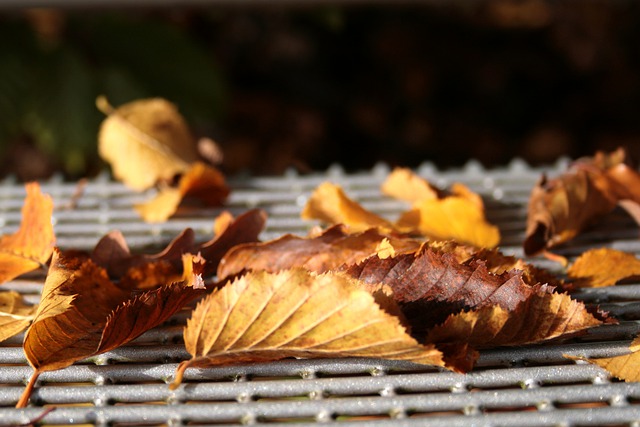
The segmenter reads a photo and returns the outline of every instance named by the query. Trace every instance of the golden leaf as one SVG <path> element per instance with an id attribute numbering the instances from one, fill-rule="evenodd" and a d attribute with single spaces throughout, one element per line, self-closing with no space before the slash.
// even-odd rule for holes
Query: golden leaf
<path id="1" fill-rule="evenodd" d="M 100 156 L 111 165 L 115 177 L 134 189 L 143 190 L 151 187 L 159 181 L 168 181 L 178 174 L 187 171 L 190 164 L 197 160 L 197 145 L 184 119 L 173 104 L 161 98 L 145 99 L 128 103 L 116 109 L 110 106 L 105 97 L 100 96 L 96 101 L 98 108 L 107 115 L 100 128 L 98 139 Z"/>
<path id="2" fill-rule="evenodd" d="M 185 345 L 193 359 L 180 363 L 173 388 L 180 384 L 185 369 L 190 366 L 207 366 L 223 364 L 274 360 L 290 357 L 310 358 L 333 357 L 370 357 L 394 359 L 441 366 L 440 354 L 432 347 L 420 345 L 410 337 L 398 318 L 382 310 L 370 293 L 358 289 L 353 279 L 339 274 L 316 275 L 301 269 L 293 269 L 274 274 L 263 272 L 250 273 L 215 291 L 198 304 L 184 331 Z"/>
<path id="3" fill-rule="evenodd" d="M 627 382 L 636 382 L 640 381 L 640 371 L 639 367 L 640 361 L 640 335 L 634 339 L 629 348 L 630 353 L 618 356 L 607 358 L 595 358 L 597 359 L 582 358 L 571 356 L 564 356 L 574 360 L 585 360 L 590 363 L 595 364 L 607 370 L 612 375 Z"/>
<path id="4" fill-rule="evenodd" d="M 38 305 L 27 305 L 24 301 L 23 297 L 18 293 L 13 291 L 0 292 L 0 342 L 1 342 L 25 330 L 30 324 Z"/>
<path id="5" fill-rule="evenodd" d="M 26 184 L 26 197 L 22 211 L 22 221 L 19 229 L 15 234 L 2 236 L 0 240 L 0 283 L 3 283 L 20 275 L 39 268 L 49 260 L 55 244 L 55 237 L 52 222 L 53 203 L 50 197 L 41 193 L 39 185 L 35 182 Z"/>
<path id="6" fill-rule="evenodd" d="M 353 232 L 359 232 L 373 227 L 377 227 L 385 231 L 393 230 L 393 226 L 385 219 L 365 209 L 346 195 L 340 186 L 326 181 L 316 188 L 303 209 L 301 216 L 304 219 L 316 219 L 332 225 L 337 224 L 344 224 Z"/>
<path id="7" fill-rule="evenodd" d="M 579 287 L 602 287 L 614 285 L 618 281 L 640 275 L 640 260 L 632 254 L 608 248 L 602 248 L 589 250 L 581 254 L 572 265 L 568 268 L 567 273 L 570 279 L 577 279 L 574 284 Z"/>
<path id="8" fill-rule="evenodd" d="M 385 180 L 381 186 L 382 193 L 392 197 L 412 203 L 424 200 L 435 199 L 439 197 L 440 191 L 429 183 L 428 181 L 417 175 L 408 168 L 395 168 Z"/>
<path id="9" fill-rule="evenodd" d="M 133 206 L 146 222 L 164 222 L 175 213 L 183 200 L 189 197 L 204 206 L 219 206 L 224 202 L 229 193 L 224 177 L 217 169 L 200 162 L 196 162 L 180 177 L 178 187 L 166 187 L 159 192 L 156 197 L 144 203 Z"/>

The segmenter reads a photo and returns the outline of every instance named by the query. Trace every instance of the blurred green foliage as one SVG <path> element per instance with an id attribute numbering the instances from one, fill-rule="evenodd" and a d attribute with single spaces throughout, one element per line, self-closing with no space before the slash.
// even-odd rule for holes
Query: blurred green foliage
<path id="1" fill-rule="evenodd" d="M 89 174 L 99 169 L 96 137 L 103 115 L 95 108 L 95 98 L 104 93 L 114 107 L 135 99 L 160 96 L 175 102 L 190 124 L 209 123 L 221 115 L 224 103 L 224 86 L 222 76 L 211 55 L 193 39 L 187 31 L 167 20 L 151 20 L 138 16 L 118 14 L 90 14 L 86 16 L 63 16 L 61 30 L 53 34 L 43 34 L 24 14 L 0 18 L 0 158 L 5 169 L 11 169 L 11 150 L 21 144 L 29 144 L 47 156 L 53 168 L 72 178 Z"/>

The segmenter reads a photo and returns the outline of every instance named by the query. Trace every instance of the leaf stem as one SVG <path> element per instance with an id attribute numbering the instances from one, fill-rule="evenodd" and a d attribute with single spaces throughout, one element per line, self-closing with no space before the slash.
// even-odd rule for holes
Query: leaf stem
<path id="1" fill-rule="evenodd" d="M 185 370 L 188 368 L 192 361 L 193 360 L 187 360 L 180 363 L 175 373 L 175 377 L 173 382 L 169 385 L 169 389 L 171 390 L 175 390 L 181 383 L 182 382 Z"/>
<path id="2" fill-rule="evenodd" d="M 16 408 L 25 408 L 28 403 L 40 373 L 37 369 L 32 375 L 24 391 L 16 405 Z"/>

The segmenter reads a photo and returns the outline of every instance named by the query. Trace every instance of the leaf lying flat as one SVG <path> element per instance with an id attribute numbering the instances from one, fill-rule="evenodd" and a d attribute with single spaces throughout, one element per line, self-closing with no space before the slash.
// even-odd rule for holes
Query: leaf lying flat
<path id="1" fill-rule="evenodd" d="M 144 203 L 133 206 L 146 222 L 164 222 L 176 212 L 183 201 L 190 199 L 195 200 L 202 206 L 220 206 L 225 200 L 229 193 L 224 177 L 217 169 L 200 162 L 195 162 L 181 177 L 177 187 L 171 187 L 163 188 L 156 197 Z"/>
<path id="2" fill-rule="evenodd" d="M 28 327 L 33 319 L 37 306 L 26 304 L 22 296 L 18 293 L 13 291 L 0 292 L 0 342 L 20 333 Z"/>
<path id="3" fill-rule="evenodd" d="M 186 171 L 191 163 L 197 160 L 197 147 L 185 121 L 173 104 L 161 98 L 139 100 L 123 105 L 117 109 L 113 109 L 103 96 L 97 99 L 98 107 L 108 116 L 102 123 L 98 136 L 98 147 L 100 156 L 111 165 L 115 177 L 133 189 L 140 190 L 148 189 L 158 182 L 171 180 L 175 175 Z"/>
<path id="4" fill-rule="evenodd" d="M 340 186 L 326 181 L 316 188 L 307 202 L 302 211 L 301 216 L 304 219 L 316 219 L 332 225 L 339 224 L 343 224 L 347 226 L 351 232 L 358 232 L 366 230 L 370 228 L 377 227 L 384 231 L 388 231 L 394 229 L 389 221 L 365 209 L 346 195 Z"/>
<path id="5" fill-rule="evenodd" d="M 621 204 L 640 221 L 640 191 L 636 190 L 640 185 L 640 174 L 625 164 L 625 152 L 621 149 L 609 154 L 599 152 L 592 158 L 580 159 L 573 164 L 568 171 L 555 179 L 549 180 L 544 175 L 532 190 L 529 202 L 526 235 L 524 246 L 525 254 L 532 255 L 570 240 L 586 228 L 614 209 L 617 204 Z"/>
<path id="6" fill-rule="evenodd" d="M 533 292 L 532 288 L 525 284 L 520 273 L 510 272 L 498 275 L 490 273 L 483 262 L 477 260 L 467 264 L 461 264 L 454 253 L 446 253 L 426 247 L 417 254 L 404 254 L 384 259 L 373 256 L 358 264 L 347 267 L 345 272 L 363 283 L 372 286 L 382 283 L 393 289 L 393 298 L 400 303 L 403 312 L 407 317 L 416 331 L 423 331 L 442 321 L 452 313 L 468 308 L 497 305 L 512 311 L 520 302 L 528 298 Z"/>
<path id="7" fill-rule="evenodd" d="M 15 234 L 2 236 L 0 240 L 0 283 L 3 283 L 25 273 L 38 269 L 49 260 L 55 244 L 55 237 L 52 222 L 53 203 L 50 197 L 42 194 L 38 183 L 29 183 L 25 185 L 26 196 L 22 210 L 22 221 L 19 229 Z"/>
<path id="8" fill-rule="evenodd" d="M 436 344 L 445 354 L 448 365 L 457 370 L 468 371 L 473 365 L 460 364 L 461 361 L 471 361 L 475 358 L 469 353 L 479 349 L 501 346 L 521 345 L 540 342 L 562 336 L 565 337 L 602 324 L 602 320 L 598 319 L 588 312 L 583 303 L 571 299 L 569 295 L 549 292 L 548 287 L 538 287 L 533 295 L 520 303 L 511 311 L 498 306 L 486 306 L 470 311 L 452 315 L 442 324 L 430 330 L 425 341 Z"/>
<path id="9" fill-rule="evenodd" d="M 372 295 L 357 288 L 352 279 L 340 274 L 316 275 L 301 269 L 293 269 L 274 274 L 263 272 L 249 273 L 211 294 L 198 304 L 187 324 L 184 334 L 186 349 L 192 356 L 191 360 L 183 362 L 178 369 L 173 387 L 180 383 L 185 369 L 190 366 L 207 366 L 223 364 L 275 360 L 290 357 L 323 358 L 338 357 L 370 357 L 394 359 L 441 366 L 440 354 L 431 347 L 420 345 L 408 335 L 398 318 L 382 310 Z"/>
<path id="10" fill-rule="evenodd" d="M 220 279 L 238 274 L 245 270 L 262 270 L 270 272 L 274 272 L 295 267 L 301 267 L 319 273 L 334 270 L 344 264 L 352 264 L 360 261 L 378 252 L 383 241 L 392 242 L 395 252 L 414 251 L 419 248 L 420 243 L 415 240 L 382 233 L 376 229 L 369 229 L 359 233 L 348 234 L 344 226 L 333 226 L 316 237 L 305 238 L 292 235 L 286 235 L 268 242 L 260 243 L 252 243 L 236 246 L 230 250 L 221 261 L 217 274 Z"/>
<path id="11" fill-rule="evenodd" d="M 590 363 L 595 364 L 607 370 L 612 375 L 627 382 L 636 382 L 640 381 L 640 371 L 639 367 L 640 361 L 640 335 L 634 339 L 629 348 L 630 353 L 618 356 L 608 358 L 586 359 L 569 356 L 565 356 L 573 360 L 579 359 L 588 361 Z"/>
<path id="12" fill-rule="evenodd" d="M 454 184 L 451 189 L 451 193 L 447 194 L 434 186 L 408 169 L 402 168 L 396 168 L 380 187 L 383 193 L 413 203 L 413 207 L 402 215 L 395 225 L 402 231 L 410 233 L 417 233 L 438 240 L 453 240 L 478 247 L 484 247 L 491 248 L 497 246 L 500 240 L 500 234 L 498 228 L 488 223 L 485 218 L 484 207 L 481 197 L 462 184 Z"/>
<path id="13" fill-rule="evenodd" d="M 603 287 L 613 285 L 619 281 L 640 275 L 640 260 L 632 254 L 607 248 L 588 250 L 580 255 L 572 265 L 568 268 L 567 273 L 570 278 L 575 281 L 574 284 L 579 287 Z"/>

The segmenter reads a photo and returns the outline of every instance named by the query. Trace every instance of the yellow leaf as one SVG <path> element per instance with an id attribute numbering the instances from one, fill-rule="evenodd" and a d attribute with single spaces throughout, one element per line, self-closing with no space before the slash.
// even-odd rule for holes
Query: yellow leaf
<path id="1" fill-rule="evenodd" d="M 25 330 L 30 324 L 34 316 L 37 306 L 27 305 L 20 294 L 14 291 L 7 291 L 5 292 L 0 292 L 0 342 L 1 342 Z"/>
<path id="2" fill-rule="evenodd" d="M 343 224 L 349 227 L 351 232 L 357 232 L 364 231 L 373 227 L 377 227 L 385 231 L 392 230 L 393 226 L 385 219 L 365 209 L 346 195 L 340 186 L 329 182 L 325 182 L 318 186 L 311 196 L 304 208 L 301 215 L 302 219 L 316 219 L 331 224 Z"/>
<path id="3" fill-rule="evenodd" d="M 143 190 L 151 187 L 159 181 L 166 181 L 187 170 L 190 164 L 197 160 L 197 145 L 184 119 L 173 104 L 161 98 L 145 99 L 132 102 L 115 109 L 110 106 L 105 98 L 101 96 L 96 101 L 98 108 L 108 116 L 102 123 L 98 137 L 100 156 L 111 165 L 115 177 L 134 189 Z"/>
<path id="4" fill-rule="evenodd" d="M 434 199 L 417 202 L 412 209 L 402 215 L 396 224 L 401 231 L 408 232 L 417 232 L 433 239 L 442 240 L 453 240 L 478 247 L 492 248 L 498 245 L 500 240 L 500 230 L 486 221 L 483 210 L 477 206 L 477 202 L 467 198 L 451 196 L 441 199 Z"/>
<path id="5" fill-rule="evenodd" d="M 607 370 L 612 375 L 627 382 L 636 382 L 640 381 L 640 335 L 634 339 L 629 348 L 630 353 L 609 358 L 590 359 L 586 358 L 586 359 L 569 356 L 565 356 L 573 360 L 581 359 L 597 365 Z"/>
<path id="6" fill-rule="evenodd" d="M 135 208 L 146 222 L 161 222 L 165 221 L 175 213 L 183 200 L 187 197 L 195 199 L 203 205 L 208 206 L 217 206 L 223 203 L 229 193 L 224 177 L 219 171 L 200 162 L 195 162 L 181 177 L 177 188 L 171 187 L 165 188 L 153 199 L 144 203 L 136 205 Z"/>
<path id="7" fill-rule="evenodd" d="M 50 197 L 42 194 L 38 183 L 30 183 L 25 185 L 26 191 L 26 196 L 22 212 L 22 221 L 19 229 L 15 234 L 2 236 L 0 240 L 0 284 L 20 275 L 39 268 L 49 260 L 55 244 L 55 237 L 52 222 L 53 203 Z"/>
<path id="8" fill-rule="evenodd" d="M 426 180 L 416 174 L 408 168 L 395 168 L 385 180 L 381 186 L 381 192 L 391 197 L 413 203 L 422 200 L 435 199 L 439 197 L 439 191 Z"/>
<path id="9" fill-rule="evenodd" d="M 371 294 L 358 288 L 355 280 L 340 274 L 329 274 L 316 275 L 301 269 L 293 269 L 274 274 L 263 272 L 249 273 L 224 287 L 215 291 L 198 304 L 187 324 L 184 332 L 185 346 L 193 359 L 182 363 L 178 369 L 173 387 L 180 383 L 185 369 L 190 366 L 206 366 L 222 364 L 276 360 L 288 357 L 310 358 L 351 357 L 371 357 L 406 360 L 418 363 L 442 366 L 441 354 L 432 347 L 419 345 L 407 332 L 398 318 L 381 309 Z"/>
<path id="10" fill-rule="evenodd" d="M 632 254 L 607 248 L 601 248 L 599 249 L 593 249 L 585 252 L 571 265 L 567 271 L 568 276 L 572 279 L 577 279 L 575 285 L 581 287 L 602 287 L 614 285 L 618 281 L 640 275 L 640 260 Z"/>

